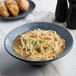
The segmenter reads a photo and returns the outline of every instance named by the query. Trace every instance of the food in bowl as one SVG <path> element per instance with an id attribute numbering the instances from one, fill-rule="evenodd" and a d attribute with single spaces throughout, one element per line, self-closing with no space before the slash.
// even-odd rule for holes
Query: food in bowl
<path id="1" fill-rule="evenodd" d="M 59 35 L 55 32 L 57 31 L 47 30 L 36 29 L 32 31 L 31 31 L 21 34 L 14 40 L 13 45 L 14 52 L 19 56 L 25 59 L 32 60 L 47 60 L 58 56 L 63 52 L 65 48 L 65 44 L 66 44 L 64 39 Z"/>

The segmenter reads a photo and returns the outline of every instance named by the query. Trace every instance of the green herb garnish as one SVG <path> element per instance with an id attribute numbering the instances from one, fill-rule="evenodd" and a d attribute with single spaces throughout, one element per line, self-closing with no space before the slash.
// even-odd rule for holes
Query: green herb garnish
<path id="1" fill-rule="evenodd" d="M 50 44 L 53 45 L 55 43 L 53 42 Z"/>
<path id="2" fill-rule="evenodd" d="M 34 35 L 34 33 L 31 34 Z"/>
<path id="3" fill-rule="evenodd" d="M 40 45 L 41 47 L 41 44 Z"/>
<path id="4" fill-rule="evenodd" d="M 27 42 L 28 41 L 24 39 L 24 38 L 23 36 L 23 40 L 26 44 Z"/>
<path id="5" fill-rule="evenodd" d="M 48 45 L 49 47 L 51 46 L 49 45 Z"/>
<path id="6" fill-rule="evenodd" d="M 45 38 L 44 40 L 46 40 Z"/>
<path id="7" fill-rule="evenodd" d="M 23 40 L 26 42 L 27 44 L 27 40 Z"/>
<path id="8" fill-rule="evenodd" d="M 41 55 L 39 52 L 37 55 Z"/>
<path id="9" fill-rule="evenodd" d="M 54 49 L 54 52 L 58 51 Z"/>
<path id="10" fill-rule="evenodd" d="M 44 51 L 47 52 L 47 50 Z"/>
<path id="11" fill-rule="evenodd" d="M 43 41 L 43 39 L 40 40 Z"/>
<path id="12" fill-rule="evenodd" d="M 42 34 L 43 36 L 43 33 Z"/>
<path id="13" fill-rule="evenodd" d="M 33 41 L 32 40 L 32 45 L 35 46 L 37 42 Z"/>
<path id="14" fill-rule="evenodd" d="M 24 36 L 23 39 L 24 41 Z"/>
<path id="15" fill-rule="evenodd" d="M 31 41 L 29 38 L 29 43 Z"/>

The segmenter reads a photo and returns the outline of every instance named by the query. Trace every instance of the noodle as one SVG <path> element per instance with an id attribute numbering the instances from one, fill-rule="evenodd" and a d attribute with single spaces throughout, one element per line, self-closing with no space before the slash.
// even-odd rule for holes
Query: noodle
<path id="1" fill-rule="evenodd" d="M 57 56 L 61 54 L 63 51 L 65 47 L 65 41 L 61 36 L 60 38 L 60 34 L 59 36 L 55 31 L 48 30 L 44 30 L 36 29 L 35 30 L 27 32 L 18 36 L 14 41 L 13 46 L 14 52 L 21 57 L 26 59 L 33 60 L 46 60 Z"/>

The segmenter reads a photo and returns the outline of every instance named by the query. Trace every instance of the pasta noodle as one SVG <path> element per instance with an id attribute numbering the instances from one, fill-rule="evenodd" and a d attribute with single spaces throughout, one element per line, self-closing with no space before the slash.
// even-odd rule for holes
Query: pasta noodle
<path id="1" fill-rule="evenodd" d="M 60 55 L 63 51 L 65 47 L 65 40 L 61 37 L 56 32 L 51 30 L 46 30 L 36 29 L 32 31 L 30 31 L 20 35 L 14 40 L 13 45 L 14 52 L 19 56 L 26 59 L 31 60 L 45 60 L 56 57 L 56 56 Z"/>

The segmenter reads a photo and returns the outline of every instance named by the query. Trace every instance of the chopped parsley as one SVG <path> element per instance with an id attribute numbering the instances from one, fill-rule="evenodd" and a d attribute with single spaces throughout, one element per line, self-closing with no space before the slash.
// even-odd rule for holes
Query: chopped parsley
<path id="1" fill-rule="evenodd" d="M 54 49 L 54 52 L 58 51 Z"/>
<path id="2" fill-rule="evenodd" d="M 37 42 L 33 41 L 32 40 L 32 45 L 35 46 Z"/>
<path id="3" fill-rule="evenodd" d="M 27 40 L 23 40 L 26 42 L 27 44 Z"/>
<path id="4" fill-rule="evenodd" d="M 34 33 L 31 34 L 34 35 Z"/>
<path id="5" fill-rule="evenodd" d="M 23 39 L 24 41 L 24 36 Z"/>
<path id="6" fill-rule="evenodd" d="M 53 42 L 50 44 L 53 45 L 55 43 Z"/>
<path id="7" fill-rule="evenodd" d="M 31 41 L 29 38 L 29 43 Z"/>
<path id="8" fill-rule="evenodd" d="M 23 36 L 23 40 L 26 44 L 27 42 L 28 41 L 24 39 L 24 38 Z"/>
<path id="9" fill-rule="evenodd" d="M 42 46 L 41 43 L 40 46 Z"/>

